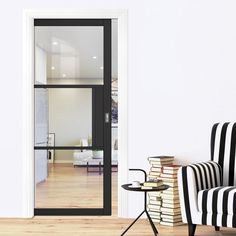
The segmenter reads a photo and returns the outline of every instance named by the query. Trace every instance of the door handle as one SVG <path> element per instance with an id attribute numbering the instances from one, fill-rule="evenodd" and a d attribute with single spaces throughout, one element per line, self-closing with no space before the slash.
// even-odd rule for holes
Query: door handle
<path id="1" fill-rule="evenodd" d="M 109 113 L 105 113 L 105 123 L 109 123 L 110 121 L 110 117 Z"/>

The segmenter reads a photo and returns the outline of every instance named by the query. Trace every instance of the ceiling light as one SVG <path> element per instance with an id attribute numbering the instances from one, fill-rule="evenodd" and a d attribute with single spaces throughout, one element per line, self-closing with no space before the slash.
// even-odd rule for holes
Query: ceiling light
<path id="1" fill-rule="evenodd" d="M 53 41 L 52 44 L 54 45 L 58 45 L 58 42 L 57 41 Z"/>
<path id="2" fill-rule="evenodd" d="M 62 77 L 65 78 L 66 76 L 65 72 L 64 74 L 63 72 Z"/>
<path id="3" fill-rule="evenodd" d="M 55 70 L 55 67 L 53 66 L 51 66 L 51 70 Z"/>
<path id="4" fill-rule="evenodd" d="M 94 56 L 91 58 L 96 59 L 97 59 L 97 56 Z"/>
<path id="5" fill-rule="evenodd" d="M 103 70 L 103 66 L 101 66 L 100 69 Z"/>

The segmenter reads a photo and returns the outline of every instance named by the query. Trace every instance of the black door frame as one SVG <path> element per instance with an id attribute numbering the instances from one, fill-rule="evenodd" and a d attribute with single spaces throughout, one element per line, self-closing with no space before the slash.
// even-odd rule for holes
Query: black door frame
<path id="1" fill-rule="evenodd" d="M 103 208 L 34 208 L 34 215 L 111 215 L 111 146 L 111 19 L 34 19 L 34 26 L 103 26 L 104 60 L 104 79 L 104 85 L 75 85 L 71 84 L 63 85 L 54 84 L 42 85 L 34 85 L 34 89 L 41 88 L 92 88 L 93 91 L 96 91 L 96 88 L 103 88 L 103 113 L 101 117 L 103 117 L 103 146 L 97 146 L 95 141 L 93 142 L 92 147 L 64 146 L 58 146 L 52 147 L 44 146 L 35 146 L 33 150 L 47 150 L 52 149 L 57 150 L 90 149 L 90 150 L 99 149 L 103 149 L 104 157 L 103 161 L 104 165 L 103 170 Z M 109 113 L 109 120 L 107 123 L 105 120 L 105 114 Z M 93 134 L 94 132 L 94 126 L 93 128 Z M 95 122 L 93 119 L 93 124 Z M 79 195 L 78 198 L 79 201 Z"/>

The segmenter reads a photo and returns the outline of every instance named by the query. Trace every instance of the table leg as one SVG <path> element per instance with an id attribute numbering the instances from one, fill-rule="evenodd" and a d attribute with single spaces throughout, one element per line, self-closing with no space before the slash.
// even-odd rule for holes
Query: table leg
<path id="1" fill-rule="evenodd" d="M 138 219 L 142 216 L 145 211 L 145 209 L 132 223 L 121 235 L 122 236 L 133 226 Z"/>
<path id="2" fill-rule="evenodd" d="M 147 210 L 145 210 L 147 216 L 150 223 L 155 236 L 159 233 L 158 232 L 155 226 L 155 225 L 152 220 Z"/>

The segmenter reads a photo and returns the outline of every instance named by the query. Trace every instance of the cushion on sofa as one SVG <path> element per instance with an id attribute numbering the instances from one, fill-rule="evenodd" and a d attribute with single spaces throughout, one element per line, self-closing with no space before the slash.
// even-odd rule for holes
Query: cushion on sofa
<path id="1" fill-rule="evenodd" d="M 222 187 L 217 187 L 210 189 L 198 191 L 198 205 L 199 211 L 203 213 L 222 214 L 227 214 L 231 215 L 236 214 L 236 187 L 232 186 L 227 186 L 229 187 L 220 186 Z"/>

